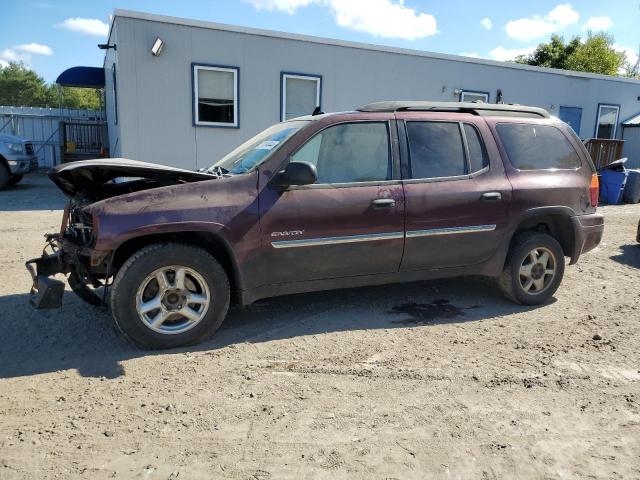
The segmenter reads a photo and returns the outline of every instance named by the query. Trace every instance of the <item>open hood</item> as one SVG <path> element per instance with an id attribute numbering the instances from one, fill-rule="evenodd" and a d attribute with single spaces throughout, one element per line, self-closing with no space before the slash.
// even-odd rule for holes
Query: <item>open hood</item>
<path id="1" fill-rule="evenodd" d="M 79 161 L 59 165 L 49 172 L 49 178 L 69 197 L 80 195 L 92 200 L 98 200 L 118 195 L 146 189 L 191 182 L 216 179 L 217 175 L 211 173 L 197 172 L 155 164 L 120 158 Z M 112 182 L 115 179 L 123 179 L 123 181 Z"/>

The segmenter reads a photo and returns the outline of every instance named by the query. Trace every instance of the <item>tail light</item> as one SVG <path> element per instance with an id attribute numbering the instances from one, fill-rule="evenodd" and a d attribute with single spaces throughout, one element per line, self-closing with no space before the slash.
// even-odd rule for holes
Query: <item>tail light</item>
<path id="1" fill-rule="evenodd" d="M 598 176 L 595 172 L 592 176 L 589 189 L 590 193 L 590 202 L 593 207 L 597 207 L 599 199 L 599 181 Z"/>

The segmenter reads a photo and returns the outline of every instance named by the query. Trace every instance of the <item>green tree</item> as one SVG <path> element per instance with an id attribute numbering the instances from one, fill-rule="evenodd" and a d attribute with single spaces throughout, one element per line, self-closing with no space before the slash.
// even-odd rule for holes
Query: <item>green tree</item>
<path id="1" fill-rule="evenodd" d="M 626 57 L 625 53 L 616 51 L 613 47 L 614 40 L 612 36 L 604 33 L 594 34 L 589 32 L 586 40 L 567 58 L 567 67 L 569 70 L 582 71 L 610 75 L 618 75 L 619 70 L 626 64 Z"/>
<path id="2" fill-rule="evenodd" d="M 17 106 L 46 106 L 48 95 L 48 88 L 44 79 L 21 63 L 10 63 L 8 66 L 0 67 L 0 105 Z"/>
<path id="3" fill-rule="evenodd" d="M 614 41 L 613 37 L 603 32 L 595 34 L 589 31 L 586 38 L 583 42 L 579 37 L 574 37 L 567 44 L 561 36 L 553 35 L 550 42 L 540 44 L 532 54 L 516 58 L 516 62 L 519 63 L 537 66 L 610 75 L 618 75 L 621 68 L 626 66 L 625 53 L 616 51 L 613 45 Z"/>
<path id="4" fill-rule="evenodd" d="M 58 107 L 77 109 L 101 109 L 101 92 L 96 89 L 88 89 L 72 87 L 61 87 L 54 84 L 48 85 L 43 78 L 22 63 L 11 63 L 4 67 L 0 66 L 0 105 L 13 106 Z"/>
<path id="5" fill-rule="evenodd" d="M 568 58 L 578 49 L 581 44 L 579 37 L 575 37 L 566 44 L 563 38 L 557 35 L 552 35 L 550 42 L 548 43 L 539 44 L 535 51 L 531 54 L 517 57 L 515 62 L 529 65 L 560 69 L 566 69 Z"/>

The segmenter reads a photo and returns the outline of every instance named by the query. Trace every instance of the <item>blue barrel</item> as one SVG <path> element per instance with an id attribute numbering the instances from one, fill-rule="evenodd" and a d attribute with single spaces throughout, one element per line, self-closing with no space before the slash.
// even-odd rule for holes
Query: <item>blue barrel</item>
<path id="1" fill-rule="evenodd" d="M 606 169 L 601 171 L 600 178 L 600 199 L 605 203 L 615 205 L 621 203 L 623 194 L 627 179 L 628 173 L 626 170 L 621 171 L 617 171 Z"/>

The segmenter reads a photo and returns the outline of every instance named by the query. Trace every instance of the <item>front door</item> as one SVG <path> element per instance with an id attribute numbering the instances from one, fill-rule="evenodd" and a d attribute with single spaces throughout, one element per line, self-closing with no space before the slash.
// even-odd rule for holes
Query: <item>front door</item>
<path id="1" fill-rule="evenodd" d="M 266 186 L 260 201 L 261 228 L 266 258 L 264 264 L 271 266 L 265 274 L 265 283 L 281 283 L 393 272 L 398 271 L 404 245 L 404 196 L 400 179 L 394 179 L 393 157 L 390 138 L 391 121 L 363 122 L 343 123 L 329 126 L 314 135 L 290 157 L 290 161 L 306 161 L 316 166 L 319 178 L 315 185 L 293 186 L 284 191 L 278 191 Z"/>
<path id="2" fill-rule="evenodd" d="M 471 114 L 462 121 L 459 115 L 454 118 L 445 113 L 421 114 L 406 113 L 398 115 L 402 132 L 400 137 L 405 139 L 402 162 L 406 162 L 405 198 L 406 240 L 401 270 L 433 269 L 476 265 L 488 260 L 497 250 L 508 221 L 508 207 L 511 196 L 511 187 L 498 157 L 497 148 L 484 121 Z"/>

